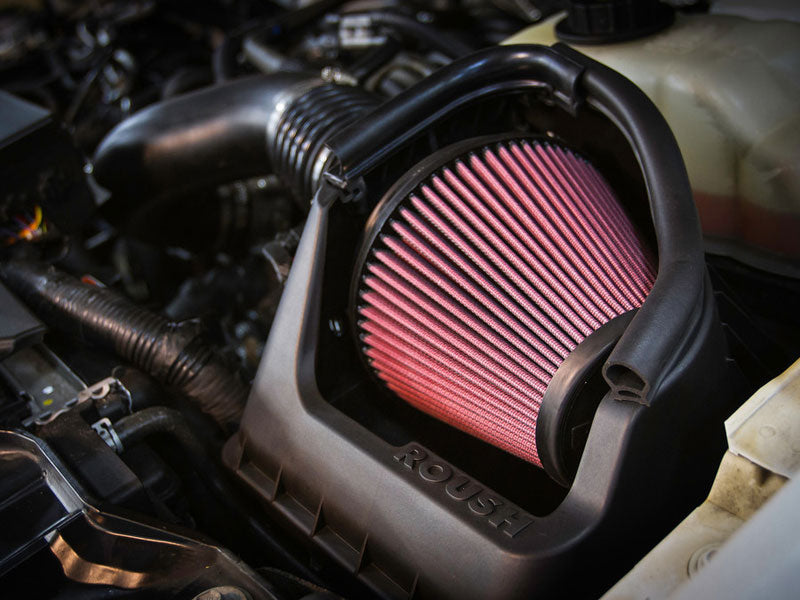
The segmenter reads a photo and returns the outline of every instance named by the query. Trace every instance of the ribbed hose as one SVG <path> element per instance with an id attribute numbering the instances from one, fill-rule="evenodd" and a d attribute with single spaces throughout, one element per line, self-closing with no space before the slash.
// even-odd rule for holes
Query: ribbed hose
<path id="1" fill-rule="evenodd" d="M 311 198 L 332 157 L 325 144 L 328 139 L 377 106 L 377 100 L 371 95 L 358 88 L 331 84 L 326 84 L 312 89 L 294 101 L 281 116 L 275 135 L 268 140 L 268 150 L 275 170 L 293 190 L 299 198 Z"/>
<path id="2" fill-rule="evenodd" d="M 145 309 L 138 307 L 112 290 L 85 284 L 62 272 L 42 264 L 15 261 L 4 264 L 0 270 L 0 275 L 7 285 L 53 327 L 115 350 L 118 355 L 141 368 L 164 384 L 177 390 L 192 400 L 224 429 L 229 429 L 240 420 L 247 393 L 247 389 L 235 374 L 228 369 L 214 350 L 203 341 L 197 328 L 176 323 Z"/>

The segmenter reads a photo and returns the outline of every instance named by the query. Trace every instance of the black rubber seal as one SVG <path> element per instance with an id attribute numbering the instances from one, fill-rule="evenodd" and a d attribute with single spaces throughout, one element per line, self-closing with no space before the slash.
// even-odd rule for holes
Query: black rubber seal
<path id="1" fill-rule="evenodd" d="M 584 339 L 567 357 L 559 367 L 549 384 L 542 400 L 536 424 L 536 447 L 543 467 L 550 477 L 565 487 L 569 487 L 573 481 L 588 435 L 594 414 L 600 402 L 609 388 L 602 375 L 602 367 L 637 311 L 633 310 L 612 319 Z"/>

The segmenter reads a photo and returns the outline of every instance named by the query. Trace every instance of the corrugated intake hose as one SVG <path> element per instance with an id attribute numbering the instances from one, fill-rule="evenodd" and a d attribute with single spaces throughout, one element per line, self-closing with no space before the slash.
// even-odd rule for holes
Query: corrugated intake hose
<path id="1" fill-rule="evenodd" d="M 240 419 L 247 393 L 245 385 L 224 363 L 216 351 L 203 340 L 197 326 L 172 322 L 162 316 L 137 306 L 110 289 L 85 284 L 70 276 L 44 264 L 16 261 L 0 266 L 0 275 L 9 287 L 52 327 L 103 346 L 113 348 L 120 356 L 133 363 L 166 385 L 185 395 L 226 430 L 231 431 Z"/>

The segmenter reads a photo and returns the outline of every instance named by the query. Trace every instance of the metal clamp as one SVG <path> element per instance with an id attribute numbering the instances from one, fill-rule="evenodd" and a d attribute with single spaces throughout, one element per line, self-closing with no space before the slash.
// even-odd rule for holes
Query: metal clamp
<path id="1" fill-rule="evenodd" d="M 124 447 L 120 439 L 111 422 L 108 418 L 103 418 L 90 425 L 95 431 L 108 446 L 118 454 L 120 454 L 124 451 Z"/>

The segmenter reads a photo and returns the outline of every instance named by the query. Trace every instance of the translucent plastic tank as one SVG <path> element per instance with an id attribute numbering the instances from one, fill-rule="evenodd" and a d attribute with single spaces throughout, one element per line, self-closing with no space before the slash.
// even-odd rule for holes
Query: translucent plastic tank
<path id="1" fill-rule="evenodd" d="M 729 15 L 678 15 L 675 24 L 661 33 L 640 40 L 600 46 L 582 45 L 575 48 L 626 75 L 644 90 L 664 114 L 676 136 L 689 173 L 704 231 L 708 239 L 738 242 L 733 248 L 757 248 L 800 260 L 800 24 L 783 21 L 756 21 Z M 554 26 L 560 15 L 519 32 L 503 43 L 556 43 Z"/>

